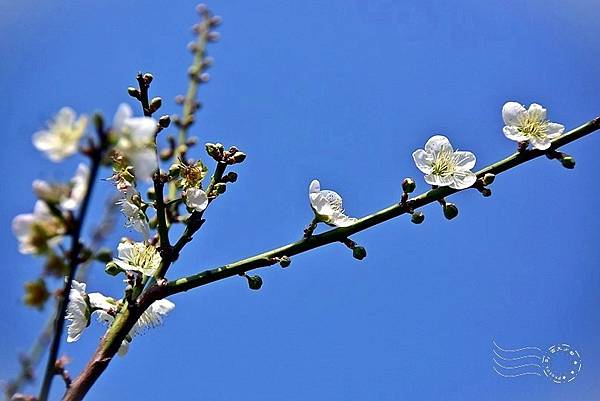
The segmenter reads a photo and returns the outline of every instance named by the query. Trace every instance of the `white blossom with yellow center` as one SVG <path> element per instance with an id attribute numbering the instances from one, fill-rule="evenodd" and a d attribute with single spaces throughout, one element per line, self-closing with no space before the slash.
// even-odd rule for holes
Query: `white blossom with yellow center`
<path id="1" fill-rule="evenodd" d="M 443 186 L 448 186 L 455 189 L 463 189 L 472 186 L 476 180 L 476 175 L 470 171 L 474 166 L 476 162 L 475 156 L 472 152 L 464 151 L 455 151 L 447 138 L 441 135 L 435 135 L 428 140 L 424 149 L 418 149 L 413 154 L 413 158 L 417 167 L 425 174 L 424 180 L 430 185 Z"/>
<path id="2" fill-rule="evenodd" d="M 156 272 L 161 262 L 160 254 L 154 246 L 140 242 L 133 243 L 128 241 L 118 244 L 118 258 L 112 259 L 118 266 L 127 271 L 136 271 L 148 276 L 153 276 Z"/>
<path id="3" fill-rule="evenodd" d="M 84 114 L 77 118 L 74 110 L 68 107 L 64 107 L 58 112 L 53 121 L 48 123 L 48 129 L 38 131 L 33 136 L 33 143 L 36 148 L 46 154 L 51 161 L 58 162 L 77 152 L 78 144 L 86 129 L 88 119 Z"/>
<path id="4" fill-rule="evenodd" d="M 512 140 L 519 142 L 527 141 L 535 148 L 541 150 L 545 150 L 549 148 L 553 139 L 561 135 L 564 131 L 564 126 L 560 124 L 551 122 L 547 118 L 547 110 L 540 105 L 533 102 L 527 110 L 523 105 L 516 102 L 507 102 L 503 107 L 502 114 L 505 125 L 503 132 L 506 137 Z"/>
<path id="5" fill-rule="evenodd" d="M 56 245 L 60 242 L 65 231 L 64 225 L 58 218 L 53 215 L 45 202 L 39 199 L 35 204 L 33 213 L 16 215 L 12 222 L 12 230 L 14 234 L 19 242 L 19 252 L 23 254 L 42 254 L 48 251 L 49 248 Z"/>
<path id="6" fill-rule="evenodd" d="M 355 218 L 349 217 L 346 215 L 344 210 L 341 196 L 335 192 L 330 190 L 321 190 L 319 180 L 313 180 L 309 187 L 309 196 L 311 207 L 315 214 L 317 220 L 332 226 L 343 227 L 349 226 L 358 220 Z"/>

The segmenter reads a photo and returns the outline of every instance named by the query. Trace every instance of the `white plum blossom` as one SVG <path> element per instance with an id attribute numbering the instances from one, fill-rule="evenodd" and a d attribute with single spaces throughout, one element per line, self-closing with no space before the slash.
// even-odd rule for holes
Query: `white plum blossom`
<path id="1" fill-rule="evenodd" d="M 83 331 L 89 324 L 90 311 L 86 293 L 85 294 L 86 284 L 73 280 L 71 285 L 72 287 L 69 294 L 69 301 L 65 318 L 71 322 L 67 328 L 67 342 L 73 342 L 79 339 Z"/>
<path id="2" fill-rule="evenodd" d="M 97 312 L 99 320 L 112 322 L 113 317 L 109 312 L 114 313 L 116 310 L 116 302 L 113 298 L 107 297 L 97 292 L 95 293 L 85 294 L 86 284 L 73 280 L 71 290 L 69 294 L 69 302 L 67 308 L 67 312 L 65 319 L 70 321 L 67 330 L 68 335 L 67 342 L 73 342 L 79 339 L 84 329 L 89 326 L 91 315 Z"/>
<path id="3" fill-rule="evenodd" d="M 46 252 L 48 248 L 57 244 L 62 240 L 62 236 L 65 231 L 63 223 L 57 217 L 53 215 L 45 202 L 39 199 L 35 204 L 33 213 L 17 215 L 12 222 L 12 230 L 14 234 L 19 242 L 19 252 L 23 254 L 42 254 Z"/>
<path id="4" fill-rule="evenodd" d="M 164 319 L 175 307 L 174 303 L 166 299 L 162 299 L 154 302 L 147 308 L 134 325 L 128 335 L 133 338 L 137 335 L 142 333 L 151 328 L 154 328 L 162 325 Z"/>
<path id="5" fill-rule="evenodd" d="M 157 122 L 153 118 L 147 117 L 133 117 L 133 113 L 131 107 L 127 104 L 123 103 L 118 108 L 113 120 L 113 124 L 112 128 L 118 137 L 115 149 L 130 161 L 134 168 L 134 172 L 136 179 L 147 182 L 152 179 L 152 175 L 157 168 L 157 160 L 155 148 L 154 137 L 156 132 Z"/>
<path id="6" fill-rule="evenodd" d="M 71 211 L 77 209 L 83 200 L 86 194 L 90 171 L 86 164 L 80 163 L 73 178 L 71 180 L 69 184 L 55 183 L 51 183 L 38 179 L 34 180 L 32 185 L 34 193 L 42 200 L 54 205 L 58 205 L 63 210 L 67 210 Z"/>
<path id="7" fill-rule="evenodd" d="M 514 141 L 521 142 L 527 141 L 535 148 L 541 150 L 545 150 L 549 148 L 553 139 L 561 135 L 564 131 L 565 127 L 561 124 L 550 122 L 547 118 L 547 110 L 540 105 L 533 102 L 527 110 L 523 105 L 516 102 L 507 102 L 502 109 L 502 114 L 505 125 L 503 132 L 506 137 Z"/>
<path id="8" fill-rule="evenodd" d="M 187 206 L 195 211 L 201 212 L 207 208 L 208 204 L 208 197 L 205 191 L 199 188 L 188 188 L 185 192 L 185 202 Z"/>
<path id="9" fill-rule="evenodd" d="M 123 193 L 124 197 L 117 202 L 121 207 L 121 210 L 127 219 L 127 226 L 131 227 L 135 230 L 143 234 L 145 240 L 149 237 L 149 223 L 146 216 L 141 207 L 140 201 L 136 201 L 136 198 L 141 200 L 139 193 L 133 186 L 127 186 Z"/>
<path id="10" fill-rule="evenodd" d="M 136 335 L 143 333 L 149 329 L 162 325 L 165 317 L 174 309 L 175 305 L 170 300 L 162 299 L 154 302 L 144 311 L 121 344 L 118 353 L 120 356 L 124 356 L 128 351 L 130 343 Z M 114 322 L 114 317 L 110 314 L 98 311 L 98 319 L 109 326 Z"/>
<path id="11" fill-rule="evenodd" d="M 161 263 L 161 258 L 159 253 L 156 248 L 152 245 L 141 242 L 132 243 L 132 242 L 125 241 L 120 243 L 118 246 L 118 258 L 113 259 L 113 262 L 126 271 L 136 271 L 148 276 L 153 276 Z"/>
<path id="12" fill-rule="evenodd" d="M 428 140 L 424 149 L 418 149 L 413 154 L 413 158 L 418 169 L 422 171 L 425 175 L 424 179 L 429 185 L 444 186 L 448 186 L 454 189 L 463 189 L 472 186 L 476 180 L 476 175 L 470 171 L 474 166 L 476 162 L 475 156 L 472 152 L 464 151 L 455 151 L 447 138 L 441 135 L 435 135 Z"/>
<path id="13" fill-rule="evenodd" d="M 51 161 L 58 162 L 71 155 L 77 152 L 78 143 L 85 131 L 87 124 L 87 118 L 84 114 L 77 118 L 74 110 L 68 107 L 64 107 L 58 112 L 53 121 L 49 122 L 47 129 L 36 132 L 33 136 L 33 143 L 36 148 L 46 154 Z"/>
<path id="14" fill-rule="evenodd" d="M 349 226 L 357 221 L 357 219 L 349 217 L 345 214 L 342 203 L 342 199 L 340 195 L 333 191 L 329 190 L 321 190 L 319 180 L 314 180 L 310 183 L 309 190 L 309 198 L 311 206 L 315 214 L 315 218 L 320 221 L 332 226 L 343 227 Z"/>

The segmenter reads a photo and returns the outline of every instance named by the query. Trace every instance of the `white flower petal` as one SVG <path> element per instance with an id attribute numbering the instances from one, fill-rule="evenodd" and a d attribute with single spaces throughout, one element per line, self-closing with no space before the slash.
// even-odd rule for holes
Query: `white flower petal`
<path id="1" fill-rule="evenodd" d="M 59 110 L 59 111 L 55 117 L 54 122 L 54 124 L 67 126 L 72 124 L 75 123 L 76 115 L 75 111 L 72 108 L 68 107 L 64 107 Z"/>
<path id="2" fill-rule="evenodd" d="M 431 165 L 434 159 L 433 154 L 429 153 L 422 149 L 417 149 L 412 155 L 415 163 L 418 169 L 425 174 L 431 174 Z"/>
<path id="3" fill-rule="evenodd" d="M 537 149 L 542 150 L 547 150 L 551 145 L 551 138 L 550 138 L 546 136 L 545 138 L 541 138 L 535 137 L 530 138 L 530 142 L 531 146 Z"/>
<path id="4" fill-rule="evenodd" d="M 320 192 L 320 182 L 317 180 L 313 180 L 310 184 L 309 189 L 309 193 L 311 194 L 315 194 Z"/>
<path id="5" fill-rule="evenodd" d="M 454 154 L 454 160 L 456 164 L 456 168 L 459 170 L 468 170 L 472 169 L 475 165 L 476 161 L 476 157 L 472 152 L 464 151 L 455 151 Z"/>
<path id="6" fill-rule="evenodd" d="M 134 167 L 134 172 L 136 179 L 146 182 L 151 182 L 153 174 L 157 168 L 157 162 L 155 150 L 146 148 L 131 155 L 131 159 Z"/>
<path id="7" fill-rule="evenodd" d="M 556 123 L 548 123 L 547 128 L 548 128 L 548 132 L 547 136 L 552 139 L 557 137 L 563 134 L 565 128 L 564 125 L 563 125 Z"/>
<path id="8" fill-rule="evenodd" d="M 427 183 L 431 185 L 444 186 L 449 186 L 454 181 L 452 176 L 447 176 L 443 177 L 438 175 L 431 174 L 427 174 L 424 178 Z"/>
<path id="9" fill-rule="evenodd" d="M 157 127 L 157 122 L 153 118 L 147 117 L 133 117 L 125 120 L 124 124 L 126 129 L 130 130 L 132 137 L 134 141 L 142 141 L 146 143 L 153 143 Z"/>
<path id="10" fill-rule="evenodd" d="M 477 178 L 475 174 L 470 171 L 458 171 L 454 173 L 452 182 L 449 186 L 455 189 L 464 189 L 472 186 L 475 182 Z"/>
<path id="11" fill-rule="evenodd" d="M 125 128 L 125 121 L 132 117 L 133 113 L 131 107 L 125 103 L 121 103 L 118 108 L 113 118 L 113 122 L 112 129 L 118 133 L 122 133 Z"/>
<path id="12" fill-rule="evenodd" d="M 190 188 L 186 190 L 185 199 L 186 205 L 191 208 L 198 212 L 202 211 L 207 208 L 208 202 L 208 197 L 206 193 L 202 189 L 196 188 Z"/>
<path id="13" fill-rule="evenodd" d="M 506 137 L 511 140 L 519 142 L 528 140 L 528 137 L 517 128 L 519 127 L 513 126 L 506 126 L 503 128 L 503 132 Z"/>
<path id="14" fill-rule="evenodd" d="M 452 146 L 449 141 L 445 136 L 439 135 L 435 135 L 430 138 L 427 142 L 425 146 L 425 152 L 433 154 L 440 152 L 447 151 L 453 151 Z"/>
<path id="15" fill-rule="evenodd" d="M 534 103 L 532 103 L 527 111 L 528 114 L 530 118 L 533 118 L 538 121 L 545 121 L 546 119 L 547 112 L 545 108 L 544 109 L 541 105 Z"/>
<path id="16" fill-rule="evenodd" d="M 123 340 L 120 346 L 118 351 L 118 355 L 122 357 L 125 356 L 128 352 L 129 346 L 129 342 L 125 340 Z"/>
<path id="17" fill-rule="evenodd" d="M 508 102 L 503 105 L 502 111 L 502 115 L 504 123 L 508 126 L 518 126 L 523 117 L 526 112 L 526 110 L 524 106 L 516 102 Z"/>

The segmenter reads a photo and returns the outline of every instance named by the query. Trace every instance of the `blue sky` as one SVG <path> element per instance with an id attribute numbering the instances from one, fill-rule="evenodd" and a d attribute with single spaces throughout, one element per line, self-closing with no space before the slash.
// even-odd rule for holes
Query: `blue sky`
<path id="1" fill-rule="evenodd" d="M 229 279 L 171 299 L 178 305 L 163 327 L 136 339 L 125 359 L 115 359 L 86 399 L 155 400 L 391 400 L 406 399 L 446 401 L 597 400 L 600 396 L 600 322 L 597 171 L 600 134 L 595 134 L 563 149 L 577 159 L 577 169 L 566 171 L 557 162 L 541 159 L 498 177 L 488 199 L 473 191 L 452 197 L 460 209 L 459 219 L 447 222 L 437 204 L 425 208 L 426 223 L 415 227 L 405 216 L 355 236 L 369 256 L 359 263 L 341 243 L 295 257 L 290 268 L 262 270 L 263 290 L 252 293 L 241 278 Z M 203 107 L 193 131 L 201 140 L 236 145 L 248 154 L 248 160 L 236 170 L 241 177 L 207 214 L 207 222 L 168 275 L 175 277 L 230 262 L 297 239 L 311 218 L 306 189 L 313 178 L 343 195 L 348 213 L 359 217 L 397 202 L 403 177 L 415 177 L 419 193 L 427 188 L 410 155 L 435 133 L 446 134 L 456 147 L 476 153 L 478 169 L 510 154 L 515 146 L 502 135 L 501 107 L 506 100 L 546 105 L 551 119 L 572 128 L 600 114 L 600 28 L 597 23 L 600 5 L 592 0 L 464 1 L 369 1 L 289 2 L 260 0 L 218 2 L 209 5 L 224 18 L 221 41 L 208 50 L 216 61 L 210 84 L 200 89 Z M 35 202 L 29 185 L 34 178 L 59 179 L 71 176 L 78 158 L 54 166 L 31 146 L 31 135 L 64 104 L 86 113 L 101 110 L 111 117 L 139 69 L 155 74 L 152 94 L 163 96 L 163 112 L 180 113 L 172 99 L 186 89 L 186 70 L 192 57 L 185 50 L 195 18 L 193 1 L 106 1 L 99 3 L 21 0 L 0 2 L 0 109 L 4 144 L 0 149 L 3 195 L 0 230 L 4 258 L 0 300 L 0 377 L 7 378 L 17 372 L 16 353 L 27 349 L 47 315 L 21 306 L 22 283 L 38 274 L 40 261 L 20 255 L 9 227 L 13 215 L 30 211 Z M 536 376 L 505 379 L 492 372 L 492 338 L 505 347 L 535 346 L 545 349 L 556 343 L 569 343 L 581 352 L 584 367 L 574 382 L 558 385 Z M 70 371 L 79 371 L 95 347 L 103 329 L 94 323 L 77 343 L 62 346 L 74 358 Z M 122 293 L 120 280 L 105 276 L 101 266 L 94 266 L 88 288 L 117 296 Z M 110 184 L 99 182 L 96 201 L 99 205 Z M 57 380 L 53 394 L 57 400 L 62 390 Z M 125 230 L 112 237 L 113 246 Z"/>

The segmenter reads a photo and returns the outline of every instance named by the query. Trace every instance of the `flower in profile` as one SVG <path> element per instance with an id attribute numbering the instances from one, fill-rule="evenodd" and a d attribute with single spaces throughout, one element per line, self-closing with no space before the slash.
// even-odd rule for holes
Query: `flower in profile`
<path id="1" fill-rule="evenodd" d="M 153 276 L 161 263 L 161 258 L 156 248 L 152 245 L 141 242 L 133 242 L 126 241 L 120 243 L 118 246 L 118 258 L 113 259 L 113 262 L 126 271 L 136 271 L 148 276 Z"/>
<path id="2" fill-rule="evenodd" d="M 464 151 L 455 151 L 447 138 L 441 135 L 435 135 L 428 140 L 424 149 L 419 149 L 413 152 L 413 158 L 418 169 L 422 171 L 425 175 L 424 179 L 429 185 L 444 186 L 448 186 L 454 189 L 463 189 L 472 186 L 476 180 L 476 175 L 470 171 L 474 166 L 476 162 L 475 156 L 472 152 Z"/>
<path id="3" fill-rule="evenodd" d="M 77 209 L 83 200 L 86 194 L 90 171 L 86 164 L 80 163 L 73 178 L 71 180 L 69 184 L 55 183 L 51 183 L 38 179 L 33 181 L 32 187 L 34 192 L 38 198 L 52 205 L 60 206 L 61 209 L 71 211 Z"/>
<path id="4" fill-rule="evenodd" d="M 78 119 L 74 110 L 68 107 L 64 107 L 58 112 L 53 121 L 49 122 L 47 129 L 36 132 L 33 136 L 33 142 L 35 147 L 46 154 L 51 161 L 58 162 L 77 152 L 77 147 L 79 142 L 85 131 L 87 124 L 87 116 L 81 115 Z"/>
<path id="5" fill-rule="evenodd" d="M 38 200 L 35 204 L 33 213 L 17 215 L 12 222 L 12 230 L 14 234 L 19 242 L 19 252 L 23 254 L 44 254 L 53 246 L 60 242 L 65 231 L 64 224 L 55 216 L 51 212 L 47 205 L 44 201 Z"/>
<path id="6" fill-rule="evenodd" d="M 540 105 L 533 102 L 527 110 L 523 105 L 516 102 L 507 102 L 502 109 L 502 114 L 505 125 L 503 132 L 506 137 L 512 140 L 519 142 L 527 141 L 535 148 L 541 150 L 545 150 L 549 148 L 552 140 L 561 135 L 564 131 L 564 126 L 560 124 L 551 122 L 547 118 L 547 110 Z"/>
<path id="7" fill-rule="evenodd" d="M 87 295 L 85 292 L 86 284 L 73 280 L 71 285 L 71 289 L 69 295 L 69 301 L 65 318 L 71 322 L 68 326 L 67 331 L 67 342 L 73 342 L 79 339 L 84 329 L 89 325 L 90 315 L 90 310 Z"/>
<path id="8" fill-rule="evenodd" d="M 142 205 L 141 197 L 138 191 L 132 186 L 128 186 L 123 192 L 123 197 L 116 203 L 121 206 L 121 210 L 127 219 L 127 226 L 131 227 L 135 230 L 143 234 L 145 240 L 149 237 L 149 223 L 146 215 L 143 210 Z"/>
<path id="9" fill-rule="evenodd" d="M 67 330 L 68 335 L 67 342 L 73 342 L 79 339 L 83 331 L 90 323 L 90 318 L 93 313 L 97 313 L 99 320 L 112 322 L 113 316 L 116 311 L 116 302 L 113 298 L 107 297 L 98 292 L 94 293 L 86 294 L 86 284 L 73 280 L 71 290 L 69 294 L 69 302 L 67 306 L 67 312 L 65 319 L 70 321 Z"/>
<path id="10" fill-rule="evenodd" d="M 131 163 L 134 168 L 134 172 L 136 179 L 147 182 L 152 179 L 152 175 L 157 168 L 157 159 L 154 140 L 154 136 L 156 132 L 157 122 L 153 118 L 147 117 L 133 117 L 133 113 L 131 107 L 124 103 L 119 106 L 117 111 L 114 116 L 112 129 L 118 137 L 115 149 Z"/>
<path id="11" fill-rule="evenodd" d="M 343 227 L 349 226 L 357 221 L 357 219 L 349 217 L 345 214 L 342 203 L 342 199 L 340 195 L 333 191 L 329 190 L 321 190 L 319 180 L 313 180 L 309 187 L 309 198 L 311 206 L 315 214 L 315 218 L 320 221 L 332 226 Z"/>
<path id="12" fill-rule="evenodd" d="M 206 193 L 202 189 L 198 188 L 190 188 L 185 191 L 185 202 L 188 207 L 198 212 L 202 212 L 208 205 L 208 197 Z"/>

